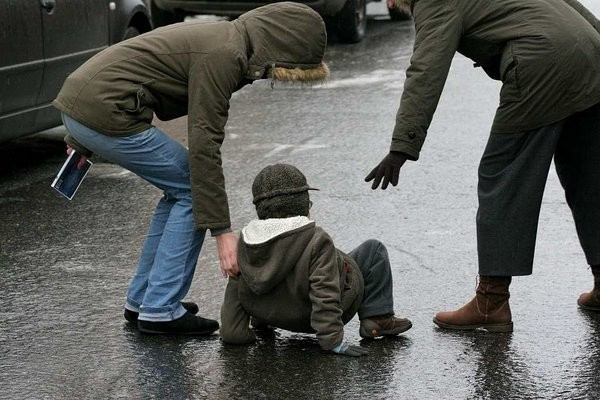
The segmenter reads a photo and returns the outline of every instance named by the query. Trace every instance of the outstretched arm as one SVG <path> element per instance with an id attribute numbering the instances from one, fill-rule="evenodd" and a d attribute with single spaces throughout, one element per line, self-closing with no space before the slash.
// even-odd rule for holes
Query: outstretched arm
<path id="1" fill-rule="evenodd" d="M 452 60 L 457 49 L 462 35 L 462 20 L 450 2 L 441 1 L 437 2 L 416 2 L 413 12 L 415 20 L 416 34 L 413 54 L 406 75 L 400 106 L 398 111 L 389 154 L 369 174 L 364 180 L 368 182 L 373 180 L 372 189 L 376 189 L 382 181 L 381 188 L 385 190 L 389 183 L 396 186 L 401 168 L 407 159 L 417 160 L 444 86 Z"/>
<path id="2" fill-rule="evenodd" d="M 401 152 L 408 155 L 409 159 L 417 160 L 445 84 L 450 67 L 462 36 L 462 17 L 454 7 L 453 2 L 443 1 L 416 2 L 414 9 L 414 14 L 416 30 L 413 54 L 407 72 L 399 109 L 396 116 L 396 121 L 390 150 Z"/>

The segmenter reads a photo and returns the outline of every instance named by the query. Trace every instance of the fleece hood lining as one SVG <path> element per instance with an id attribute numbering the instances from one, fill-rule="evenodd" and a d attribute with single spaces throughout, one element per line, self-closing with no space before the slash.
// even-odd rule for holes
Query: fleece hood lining
<path id="1" fill-rule="evenodd" d="M 249 245 L 255 245 L 265 243 L 274 238 L 284 233 L 300 228 L 314 222 L 305 216 L 294 216 L 296 217 L 267 219 L 261 220 L 252 220 L 247 226 L 242 229 L 242 233 L 244 242 Z"/>

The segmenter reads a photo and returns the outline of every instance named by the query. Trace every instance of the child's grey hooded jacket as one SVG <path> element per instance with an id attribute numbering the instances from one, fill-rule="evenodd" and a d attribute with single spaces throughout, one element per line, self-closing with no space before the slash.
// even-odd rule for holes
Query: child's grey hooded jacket
<path id="1" fill-rule="evenodd" d="M 221 337 L 224 342 L 239 344 L 254 342 L 255 336 L 249 326 L 251 316 L 265 324 L 296 332 L 315 333 L 322 349 L 329 350 L 342 341 L 344 325 L 356 314 L 363 297 L 364 285 L 361 273 L 353 259 L 335 247 L 331 237 L 306 216 L 278 219 L 255 220 L 243 229 L 238 248 L 238 258 L 241 274 L 237 279 L 229 278 L 221 313 Z"/>

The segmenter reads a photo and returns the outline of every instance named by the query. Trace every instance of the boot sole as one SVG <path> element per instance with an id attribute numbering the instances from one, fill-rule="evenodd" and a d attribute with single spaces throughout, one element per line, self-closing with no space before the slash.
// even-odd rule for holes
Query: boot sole
<path id="1" fill-rule="evenodd" d="M 142 328 L 138 328 L 141 333 L 153 335 L 166 335 L 189 336 L 204 336 L 209 335 L 218 330 L 218 328 L 213 330 L 196 331 L 188 332 L 179 332 L 161 331 L 153 330 Z"/>
<path id="2" fill-rule="evenodd" d="M 579 308 L 584 309 L 582 310 L 591 311 L 600 312 L 600 307 L 594 306 L 590 306 L 586 305 L 578 304 Z"/>
<path id="3" fill-rule="evenodd" d="M 442 322 L 438 320 L 434 316 L 433 322 L 441 328 L 455 330 L 467 330 L 484 329 L 489 332 L 499 332 L 497 333 L 506 332 L 513 332 L 513 323 L 511 322 L 507 323 L 491 324 L 462 325 L 457 325 L 447 324 Z"/>
<path id="4" fill-rule="evenodd" d="M 371 335 L 369 331 L 369 333 L 365 333 L 366 329 L 361 328 L 359 331 L 360 336 L 365 339 L 372 339 L 383 336 L 395 336 L 407 331 L 408 330 L 412 328 L 412 323 L 409 323 L 406 325 L 393 330 L 387 330 L 377 331 L 376 335 Z"/>
<path id="5" fill-rule="evenodd" d="M 135 312 L 125 309 L 124 312 L 124 317 L 128 323 L 135 324 L 137 324 L 138 320 L 139 313 Z M 190 313 L 195 315 L 199 312 L 199 308 L 195 303 L 189 302 L 182 302 L 183 307 L 187 310 L 186 311 Z"/>

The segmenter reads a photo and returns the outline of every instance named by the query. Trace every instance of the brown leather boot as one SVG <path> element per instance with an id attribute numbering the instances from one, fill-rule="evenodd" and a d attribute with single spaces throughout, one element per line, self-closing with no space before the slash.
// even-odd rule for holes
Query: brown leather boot
<path id="1" fill-rule="evenodd" d="M 591 292 L 582 293 L 579 298 L 577 302 L 580 308 L 587 310 L 596 311 L 600 311 L 600 267 L 593 267 L 592 270 L 594 278 L 594 287 Z"/>
<path id="2" fill-rule="evenodd" d="M 470 330 L 482 328 L 490 332 L 513 332 L 513 327 L 512 318 L 509 303 L 510 294 L 508 289 L 511 281 L 511 277 L 500 277 L 480 276 L 479 284 L 476 290 L 476 296 L 468 303 L 461 308 L 455 311 L 440 312 L 433 318 L 433 322 L 442 328 L 461 330 Z"/>

